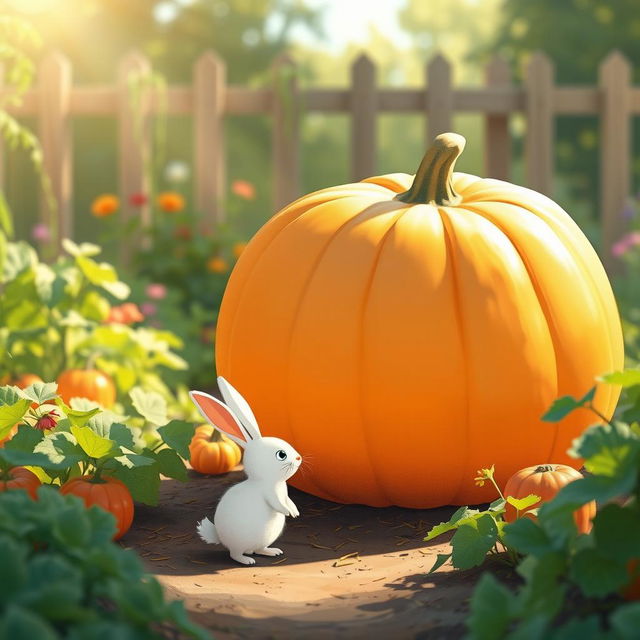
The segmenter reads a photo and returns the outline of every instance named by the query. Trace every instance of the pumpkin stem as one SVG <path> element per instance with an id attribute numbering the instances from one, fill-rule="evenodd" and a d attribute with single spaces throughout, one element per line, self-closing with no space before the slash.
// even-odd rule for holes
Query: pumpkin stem
<path id="1" fill-rule="evenodd" d="M 539 465 L 534 471 L 534 473 L 537 473 L 550 472 L 555 470 L 555 466 L 547 464 L 545 465 Z"/>
<path id="2" fill-rule="evenodd" d="M 443 133 L 436 137 L 433 144 L 427 151 L 416 173 L 413 183 L 408 191 L 396 195 L 394 199 L 410 204 L 434 204 L 440 206 L 452 206 L 458 204 L 462 198 L 453 188 L 453 169 L 456 161 L 464 149 L 466 142 L 465 138 L 455 133 Z"/>
<path id="3" fill-rule="evenodd" d="M 209 439 L 210 442 L 219 442 L 223 440 L 222 435 L 219 431 L 219 430 L 214 428 L 211 435 Z"/>

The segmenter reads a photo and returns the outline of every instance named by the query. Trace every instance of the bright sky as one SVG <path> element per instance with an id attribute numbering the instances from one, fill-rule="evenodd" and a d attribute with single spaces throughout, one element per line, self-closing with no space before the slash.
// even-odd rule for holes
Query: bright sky
<path id="1" fill-rule="evenodd" d="M 406 0 L 305 0 L 305 4 L 322 12 L 326 41 L 320 41 L 315 38 L 305 29 L 299 28 L 291 35 L 300 42 L 313 44 L 315 48 L 325 48 L 331 51 L 339 51 L 350 43 L 362 43 L 366 41 L 370 26 L 374 27 L 385 34 L 396 44 L 401 46 L 410 44 L 408 37 L 401 29 L 397 20 L 397 13 L 406 4 Z"/>

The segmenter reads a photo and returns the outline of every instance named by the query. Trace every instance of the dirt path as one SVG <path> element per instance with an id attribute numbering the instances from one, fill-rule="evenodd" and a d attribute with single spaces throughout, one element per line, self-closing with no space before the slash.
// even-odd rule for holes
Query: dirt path
<path id="1" fill-rule="evenodd" d="M 367 507 L 335 505 L 291 489 L 290 494 L 302 514 L 297 520 L 288 519 L 284 534 L 276 544 L 286 552 L 279 558 L 259 557 L 255 566 L 241 566 L 230 559 L 223 547 L 205 545 L 195 536 L 195 523 L 205 515 L 212 516 L 215 503 L 226 488 L 244 477 L 240 470 L 223 476 L 205 477 L 190 471 L 190 482 L 162 481 L 160 508 L 138 506 L 133 528 L 121 542 L 139 551 L 149 570 L 157 575 L 170 594 L 183 599 L 194 619 L 211 630 L 215 638 L 257 638 L 298 639 L 387 638 L 454 639 L 464 635 L 469 596 L 481 571 L 456 573 L 446 566 L 435 575 L 426 575 L 438 554 L 448 551 L 448 543 L 426 545 L 421 539 L 432 525 L 449 518 L 452 508 L 423 511 L 395 508 L 376 509 Z M 340 557 L 357 552 L 358 556 L 337 562 Z"/>

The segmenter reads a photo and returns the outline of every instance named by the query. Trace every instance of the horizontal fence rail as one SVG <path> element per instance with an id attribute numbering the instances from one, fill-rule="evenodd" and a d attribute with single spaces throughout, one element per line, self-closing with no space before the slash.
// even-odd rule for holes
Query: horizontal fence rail
<path id="1" fill-rule="evenodd" d="M 631 188 L 631 117 L 640 114 L 640 88 L 631 86 L 631 64 L 616 50 L 600 64 L 598 86 L 555 86 L 553 62 L 543 53 L 534 53 L 526 67 L 522 86 L 513 85 L 508 64 L 496 56 L 485 67 L 485 87 L 457 88 L 452 85 L 451 64 L 440 54 L 425 66 L 425 88 L 384 88 L 376 86 L 376 64 L 364 54 L 353 62 L 349 88 L 299 88 L 295 61 L 286 55 L 274 61 L 270 86 L 251 88 L 226 84 L 226 63 L 211 50 L 194 62 L 192 86 L 169 86 L 162 92 L 149 92 L 133 111 L 129 78 L 151 73 L 150 62 L 141 54 L 133 51 L 121 60 L 115 85 L 73 86 L 71 64 L 61 53 L 51 53 L 40 62 L 38 83 L 11 112 L 18 116 L 37 117 L 46 166 L 58 204 L 59 228 L 69 237 L 73 225 L 71 117 L 78 116 L 114 116 L 118 122 L 119 189 L 126 215 L 134 215 L 127 205 L 130 194 L 146 191 L 145 158 L 150 151 L 149 120 L 155 114 L 193 116 L 194 156 L 194 202 L 210 226 L 224 219 L 225 175 L 224 150 L 224 116 L 266 114 L 272 121 L 273 203 L 274 211 L 300 195 L 299 178 L 300 119 L 308 112 L 349 114 L 352 122 L 350 179 L 357 180 L 376 173 L 376 122 L 378 113 L 421 113 L 425 115 L 425 142 L 452 127 L 452 117 L 458 113 L 478 113 L 485 117 L 485 176 L 508 180 L 510 176 L 511 150 L 509 115 L 522 114 L 526 117 L 525 156 L 527 186 L 553 197 L 555 117 L 559 115 L 598 115 L 601 132 L 600 154 L 602 257 L 609 270 L 618 267 L 609 249 L 625 229 L 623 209 Z M 136 117 L 143 135 L 135 138 Z M 49 214 L 43 201 L 42 217 L 46 221 Z M 148 221 L 149 210 L 142 210 L 143 221 Z"/>

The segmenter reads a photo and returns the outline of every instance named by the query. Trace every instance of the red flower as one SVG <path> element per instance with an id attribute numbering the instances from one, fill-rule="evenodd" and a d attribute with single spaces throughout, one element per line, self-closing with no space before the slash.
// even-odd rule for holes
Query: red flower
<path id="1" fill-rule="evenodd" d="M 129 200 L 129 204 L 137 207 L 141 207 L 147 204 L 149 200 L 147 195 L 141 192 L 137 192 L 130 195 Z"/>
<path id="2" fill-rule="evenodd" d="M 187 241 L 192 239 L 192 233 L 190 227 L 186 225 L 180 225 L 175 228 L 174 233 L 174 237 L 178 239 L 186 240 Z"/>
<path id="3" fill-rule="evenodd" d="M 57 413 L 53 410 L 44 414 L 38 418 L 34 426 L 37 430 L 38 429 L 42 431 L 50 430 L 56 427 L 59 417 Z"/>
<path id="4" fill-rule="evenodd" d="M 256 194 L 254 185 L 250 181 L 239 179 L 237 179 L 231 182 L 231 191 L 236 195 L 244 199 L 249 200 L 253 200 Z"/>

